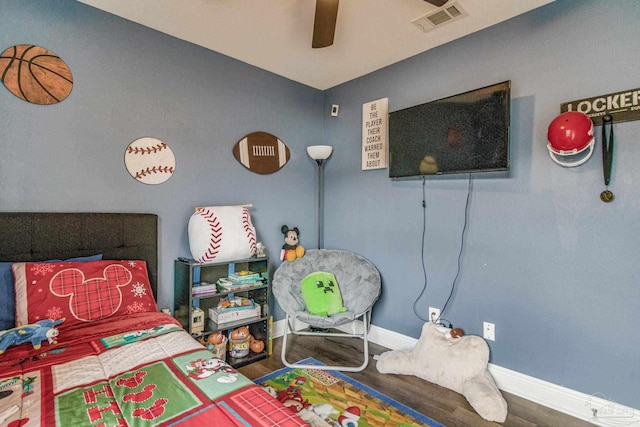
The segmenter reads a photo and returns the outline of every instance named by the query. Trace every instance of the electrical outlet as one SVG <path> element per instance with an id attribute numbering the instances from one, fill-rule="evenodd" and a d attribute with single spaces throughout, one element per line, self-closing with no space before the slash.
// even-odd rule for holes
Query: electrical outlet
<path id="1" fill-rule="evenodd" d="M 487 322 L 483 322 L 483 337 L 488 340 L 495 341 L 495 324 Z"/>
<path id="2" fill-rule="evenodd" d="M 435 323 L 439 320 L 440 314 L 441 312 L 439 308 L 437 308 L 429 307 L 429 321 L 433 323 Z"/>

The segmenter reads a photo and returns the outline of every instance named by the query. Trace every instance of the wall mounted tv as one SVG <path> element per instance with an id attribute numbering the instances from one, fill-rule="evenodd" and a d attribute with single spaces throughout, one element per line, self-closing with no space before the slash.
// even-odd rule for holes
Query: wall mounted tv
<path id="1" fill-rule="evenodd" d="M 389 113 L 389 176 L 393 179 L 405 179 L 431 175 L 494 171 L 504 171 L 509 169 L 510 89 L 510 81 L 496 84 L 423 104 Z"/>

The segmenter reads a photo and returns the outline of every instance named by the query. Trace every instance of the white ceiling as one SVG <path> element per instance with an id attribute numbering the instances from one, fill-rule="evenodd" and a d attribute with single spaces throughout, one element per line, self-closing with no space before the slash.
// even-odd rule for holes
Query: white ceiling
<path id="1" fill-rule="evenodd" d="M 417 54 L 541 6 L 555 0 L 449 0 L 445 8 L 456 2 L 468 15 L 436 27 L 429 32 L 422 32 L 410 21 L 440 9 L 422 0 L 341 0 L 339 7 L 334 44 L 328 48 L 312 49 L 311 44 L 316 0 L 77 0 L 162 32 L 207 48 L 312 87 L 323 90 L 364 75 Z"/>

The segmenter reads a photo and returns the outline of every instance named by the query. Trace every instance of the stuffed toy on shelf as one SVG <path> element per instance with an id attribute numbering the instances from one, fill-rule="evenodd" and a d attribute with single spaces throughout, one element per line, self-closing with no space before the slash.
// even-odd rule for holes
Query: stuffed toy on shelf
<path id="1" fill-rule="evenodd" d="M 280 255 L 280 260 L 282 261 L 286 260 L 292 262 L 299 258 L 304 257 L 305 249 L 299 244 L 299 237 L 300 233 L 297 227 L 291 229 L 286 225 L 281 226 L 281 231 L 284 235 L 285 244 L 282 247 Z"/>

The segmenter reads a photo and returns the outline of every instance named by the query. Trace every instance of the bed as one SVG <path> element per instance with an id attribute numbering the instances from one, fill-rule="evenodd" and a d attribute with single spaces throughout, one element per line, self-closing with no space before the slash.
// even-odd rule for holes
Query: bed
<path id="1" fill-rule="evenodd" d="M 264 390 L 220 360 L 190 337 L 173 317 L 158 311 L 155 301 L 157 294 L 157 216 L 150 214 L 102 213 L 0 213 L 0 297 L 0 426 L 148 426 L 152 425 L 191 426 L 297 426 L 306 424 Z"/>

